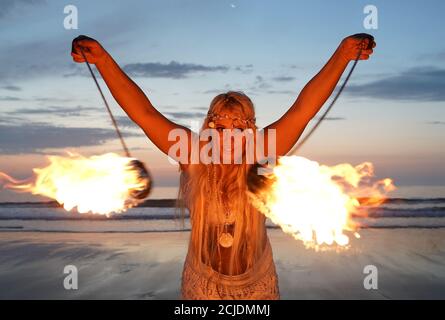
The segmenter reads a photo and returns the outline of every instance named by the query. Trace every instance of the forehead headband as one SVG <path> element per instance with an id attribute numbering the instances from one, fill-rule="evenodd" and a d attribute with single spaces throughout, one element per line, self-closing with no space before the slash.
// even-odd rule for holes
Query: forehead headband
<path id="1" fill-rule="evenodd" d="M 244 124 L 248 125 L 252 122 L 255 123 L 256 119 L 257 118 L 248 118 L 246 119 L 232 116 L 226 115 L 222 115 L 215 113 L 211 112 L 207 114 L 207 118 L 210 120 L 208 124 L 210 126 L 208 127 L 214 128 L 215 125 L 214 120 L 221 119 L 229 119 L 233 121 L 236 120 L 241 122 Z"/>
<path id="2" fill-rule="evenodd" d="M 237 120 L 238 121 L 242 122 L 243 124 L 248 125 L 252 122 L 255 123 L 256 119 L 255 117 L 251 118 L 247 118 L 247 119 L 243 118 L 226 115 L 222 115 L 212 112 L 208 112 L 207 117 L 209 120 L 209 124 L 208 122 L 209 127 L 213 128 L 216 126 L 215 125 L 214 121 L 220 119 L 229 119 L 233 121 Z M 236 103 L 237 101 L 235 98 L 227 94 L 224 94 L 224 104 Z"/>

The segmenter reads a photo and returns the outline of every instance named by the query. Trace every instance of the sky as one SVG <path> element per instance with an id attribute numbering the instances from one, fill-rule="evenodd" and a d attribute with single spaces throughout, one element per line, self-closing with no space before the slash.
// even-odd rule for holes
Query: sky
<path id="1" fill-rule="evenodd" d="M 293 103 L 304 85 L 323 67 L 345 36 L 364 32 L 371 33 L 378 44 L 370 60 L 359 62 L 347 87 L 326 120 L 300 151 L 300 155 L 324 164 L 373 162 L 377 178 L 392 177 L 401 190 L 445 196 L 445 23 L 443 19 L 445 1 L 363 1 L 355 0 L 331 1 L 198 0 L 178 1 L 85 1 L 1 0 L 0 8 L 0 171 L 21 179 L 32 177 L 32 169 L 47 164 L 47 155 L 62 154 L 67 150 L 89 155 L 111 152 L 123 153 L 103 104 L 85 65 L 73 63 L 70 54 L 72 39 L 81 34 L 96 38 L 127 73 L 144 91 L 155 107 L 173 121 L 190 127 L 191 121 L 201 121 L 213 97 L 227 90 L 244 91 L 255 103 L 258 127 L 263 127 L 281 117 Z M 174 198 L 178 181 L 178 170 L 125 114 L 106 89 L 106 95 L 133 155 L 144 162 L 152 171 L 154 178 L 154 198 Z M 364 26 L 364 7 L 370 4 L 378 8 L 378 29 L 368 30 Z M 64 7 L 73 4 L 78 11 L 78 29 L 64 29 Z M 42 198 L 0 189 L 0 201 L 28 201 Z"/>

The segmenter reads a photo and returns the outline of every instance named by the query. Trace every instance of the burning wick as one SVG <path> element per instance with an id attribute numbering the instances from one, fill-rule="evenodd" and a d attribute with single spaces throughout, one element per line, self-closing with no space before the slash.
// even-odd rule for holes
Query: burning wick
<path id="1" fill-rule="evenodd" d="M 98 156 L 85 157 L 77 154 L 69 153 L 68 157 L 56 156 L 48 156 L 50 163 L 47 167 L 33 169 L 35 176 L 33 181 L 26 183 L 22 181 L 18 181 L 1 172 L 0 175 L 10 182 L 3 187 L 15 190 L 44 196 L 54 199 L 68 211 L 76 207 L 79 213 L 91 213 L 107 215 L 122 212 L 141 203 L 149 194 L 151 187 L 151 178 L 143 163 L 133 158 L 123 157 L 113 153 L 109 153 Z"/>
<path id="2" fill-rule="evenodd" d="M 358 210 L 364 202 L 358 197 L 369 196 L 365 205 L 378 205 L 383 202 L 386 193 L 395 189 L 391 179 L 384 179 L 371 184 L 371 179 L 374 174 L 372 164 L 367 162 L 356 166 L 345 164 L 329 167 L 299 156 L 285 156 L 279 158 L 278 163 L 268 174 L 257 175 L 258 170 L 262 165 L 254 165 L 249 172 L 247 182 L 251 201 L 254 206 L 274 223 L 280 226 L 283 231 L 302 241 L 307 248 L 312 248 L 316 250 L 324 250 L 330 248 L 348 248 L 349 238 L 344 232 L 351 232 L 357 239 L 361 236 L 356 231 L 359 227 L 357 223 L 352 220 L 352 216 L 367 214 L 362 210 Z"/>

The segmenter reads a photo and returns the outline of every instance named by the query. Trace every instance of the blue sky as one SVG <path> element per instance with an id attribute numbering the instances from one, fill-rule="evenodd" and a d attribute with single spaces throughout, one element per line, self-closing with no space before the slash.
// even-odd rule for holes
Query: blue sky
<path id="1" fill-rule="evenodd" d="M 70 54 L 71 40 L 79 34 L 85 34 L 97 39 L 141 87 L 155 106 L 172 120 L 188 125 L 192 119 L 200 120 L 215 94 L 231 89 L 245 91 L 256 105 L 258 124 L 264 126 L 280 117 L 290 106 L 302 88 L 322 67 L 344 37 L 355 33 L 370 32 L 376 37 L 377 49 L 369 61 L 360 62 L 345 91 L 330 115 L 334 120 L 326 121 L 301 151 L 301 155 L 325 164 L 370 161 L 376 165 L 376 174 L 382 177 L 392 177 L 399 186 L 445 186 L 445 64 L 444 23 L 445 2 L 439 1 L 200 1 L 71 1 L 7 0 L 0 3 L 0 118 L 0 170 L 21 178 L 30 176 L 33 167 L 45 164 L 45 154 L 59 153 L 66 149 L 77 151 L 87 155 L 111 151 L 119 152 L 119 145 L 97 91 L 84 66 L 73 63 Z M 177 183 L 177 170 L 126 116 L 106 92 L 134 154 L 155 171 L 155 185 L 166 190 L 158 196 L 170 195 Z M 376 31 L 363 28 L 363 9 L 368 3 L 378 7 L 379 27 Z M 78 7 L 79 30 L 65 30 L 63 9 L 68 3 Z M 25 198 L 1 190 L 0 201 Z"/>

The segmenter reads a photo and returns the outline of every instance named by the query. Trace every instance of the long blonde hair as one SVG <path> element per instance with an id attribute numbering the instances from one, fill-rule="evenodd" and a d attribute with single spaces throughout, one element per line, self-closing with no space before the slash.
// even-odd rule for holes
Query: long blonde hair
<path id="1" fill-rule="evenodd" d="M 222 263 L 228 263 L 229 275 L 245 272 L 254 265 L 261 255 L 266 234 L 264 224 L 266 218 L 251 205 L 248 198 L 246 181 L 249 167 L 244 156 L 241 164 L 190 164 L 187 171 L 181 171 L 178 203 L 184 216 L 185 208 L 189 209 L 192 229 L 190 238 L 189 249 L 193 250 L 194 263 L 198 268 L 203 263 L 212 267 L 212 261 L 221 254 L 217 236 L 224 226 L 217 224 L 213 228 L 211 222 L 224 216 L 223 199 L 231 212 L 235 213 L 235 225 L 233 233 L 234 239 L 229 260 Z M 211 102 L 208 114 L 218 114 L 224 110 L 238 110 L 244 119 L 250 119 L 255 117 L 254 105 L 248 96 L 241 92 L 234 91 L 217 95 Z M 253 120 L 247 127 L 255 131 L 257 128 Z M 205 118 L 201 130 L 208 127 L 209 119 Z M 246 258 L 243 265 L 237 257 Z M 216 271 L 221 272 L 221 266 Z"/>

